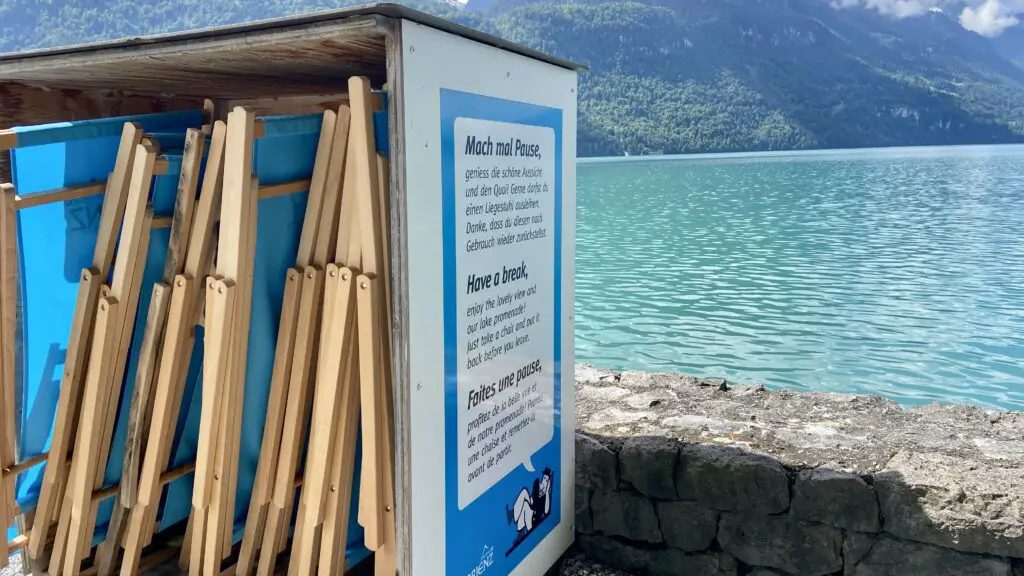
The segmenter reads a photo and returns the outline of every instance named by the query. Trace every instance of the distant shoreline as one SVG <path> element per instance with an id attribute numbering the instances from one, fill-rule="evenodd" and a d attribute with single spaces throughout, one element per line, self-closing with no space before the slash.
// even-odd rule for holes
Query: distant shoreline
<path id="1" fill-rule="evenodd" d="M 733 152 L 695 153 L 659 155 L 577 157 L 577 165 L 601 164 L 627 162 L 646 162 L 692 160 L 781 159 L 796 157 L 823 157 L 836 156 L 874 158 L 899 155 L 920 157 L 943 156 L 955 151 L 968 152 L 1024 150 L 1024 143 L 1008 143 L 1004 144 L 974 144 L 954 145 L 875 147 L 836 149 L 821 149 Z"/>

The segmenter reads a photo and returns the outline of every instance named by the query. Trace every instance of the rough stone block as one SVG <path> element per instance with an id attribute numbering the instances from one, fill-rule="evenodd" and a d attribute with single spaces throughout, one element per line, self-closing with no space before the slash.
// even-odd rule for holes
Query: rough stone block
<path id="1" fill-rule="evenodd" d="M 619 492 L 596 491 L 591 498 L 591 509 L 594 531 L 611 536 L 618 536 L 639 542 L 658 543 L 663 542 L 657 515 L 653 503 L 645 497 Z"/>
<path id="2" fill-rule="evenodd" d="M 851 568 L 861 561 L 870 551 L 878 537 L 869 534 L 854 532 L 846 532 L 843 544 L 843 556 L 847 574 L 850 572 Z"/>
<path id="3" fill-rule="evenodd" d="M 848 559 L 845 576 L 881 576 L 900 575 L 955 576 L 1011 576 L 1011 568 L 1008 559 L 962 553 L 948 549 L 915 542 L 901 541 L 885 536 L 874 538 L 874 543 L 863 558 L 855 562 Z"/>
<path id="4" fill-rule="evenodd" d="M 747 576 L 790 576 L 786 573 L 766 568 L 754 568 Z"/>
<path id="5" fill-rule="evenodd" d="M 576 532 L 583 534 L 588 534 L 593 532 L 593 523 L 591 509 L 591 504 L 592 490 L 581 487 L 577 487 L 575 491 L 575 526 Z"/>
<path id="6" fill-rule="evenodd" d="M 650 562 L 647 573 L 653 576 L 679 576 L 683 575 L 702 576 L 737 576 L 737 563 L 727 555 L 716 553 L 690 554 L 672 549 L 650 551 Z"/>
<path id="7" fill-rule="evenodd" d="M 732 557 L 721 553 L 688 554 L 678 550 L 668 549 L 640 549 L 607 537 L 583 535 L 578 538 L 578 543 L 587 559 L 632 574 L 649 574 L 653 576 L 737 576 L 738 564 Z"/>
<path id="8" fill-rule="evenodd" d="M 618 485 L 618 465 L 616 455 L 601 443 L 585 435 L 576 433 L 575 438 L 576 468 L 576 485 L 599 490 L 615 490 Z"/>
<path id="9" fill-rule="evenodd" d="M 778 462 L 765 456 L 734 448 L 716 446 L 692 445 L 681 449 L 681 461 L 676 474 L 676 487 L 680 499 L 707 503 L 715 509 L 765 515 L 783 512 L 789 507 L 789 486 L 786 472 Z"/>
<path id="10" fill-rule="evenodd" d="M 665 541 L 669 546 L 688 552 L 702 551 L 709 547 L 717 534 L 718 526 L 718 512 L 692 502 L 676 502 L 658 501 L 657 508 L 661 530 Z"/>
<path id="11" fill-rule="evenodd" d="M 616 569 L 622 570 L 630 574 L 641 574 L 646 572 L 650 559 L 646 551 L 635 548 L 603 536 L 591 535 L 583 535 L 578 538 L 577 542 L 585 555 L 588 559 Z"/>
<path id="12" fill-rule="evenodd" d="M 841 552 L 842 542 L 840 530 L 825 525 L 804 523 L 786 516 L 764 517 L 747 517 L 727 513 L 722 515 L 718 536 L 718 540 L 723 550 L 749 565 L 780 569 L 801 576 L 821 576 L 839 571 L 844 567 Z"/>
<path id="13" fill-rule="evenodd" d="M 662 437 L 634 437 L 626 440 L 619 454 L 619 462 L 622 479 L 628 482 L 640 492 L 653 498 L 664 499 L 675 499 L 677 494 L 674 480 L 676 465 L 678 461 L 679 447 L 675 441 Z"/>
<path id="14" fill-rule="evenodd" d="M 964 460 L 942 454 L 901 451 L 889 463 L 885 470 L 876 475 L 874 484 L 879 500 L 885 531 L 900 538 L 922 542 L 965 552 L 1020 558 L 1024 558 L 1024 492 L 1019 489 L 1021 480 L 1020 469 L 998 467 L 990 464 Z"/>
<path id="15" fill-rule="evenodd" d="M 817 522 L 861 532 L 877 532 L 880 527 L 878 504 L 873 489 L 859 477 L 855 475 L 822 468 L 800 472 L 795 484 L 791 508 L 794 516 L 803 520 Z"/>

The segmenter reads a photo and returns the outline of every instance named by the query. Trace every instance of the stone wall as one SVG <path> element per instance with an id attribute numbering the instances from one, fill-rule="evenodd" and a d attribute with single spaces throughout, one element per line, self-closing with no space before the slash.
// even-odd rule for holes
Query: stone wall
<path id="1" fill-rule="evenodd" d="M 629 574 L 701 576 L 835 575 L 1024 576 L 1024 414 L 961 406 L 931 406 L 906 410 L 880 397 L 767 391 L 759 386 L 731 387 L 720 379 L 699 379 L 677 375 L 614 372 L 582 366 L 577 367 L 576 508 L 577 556 L 562 573 L 598 573 L 579 564 L 593 561 Z"/>

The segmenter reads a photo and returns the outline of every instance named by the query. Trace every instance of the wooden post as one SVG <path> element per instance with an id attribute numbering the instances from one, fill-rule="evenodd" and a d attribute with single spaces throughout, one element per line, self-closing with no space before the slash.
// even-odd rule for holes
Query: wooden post
<path id="1" fill-rule="evenodd" d="M 6 567 L 8 560 L 7 528 L 14 523 L 16 506 L 15 495 L 16 475 L 5 472 L 14 467 L 17 459 L 16 443 L 15 378 L 14 352 L 16 331 L 17 303 L 17 245 L 15 206 L 15 191 L 12 185 L 5 184 L 0 187 L 0 470 L 3 474 L 0 478 L 0 528 L 4 533 L 0 539 L 3 543 L 0 547 L 0 568 Z"/>

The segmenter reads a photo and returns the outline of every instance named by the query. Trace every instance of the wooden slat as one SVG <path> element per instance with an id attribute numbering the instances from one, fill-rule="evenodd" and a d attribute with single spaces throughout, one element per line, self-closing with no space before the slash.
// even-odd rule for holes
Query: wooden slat
<path id="1" fill-rule="evenodd" d="M 186 131 L 184 148 L 172 222 L 170 238 L 163 277 L 163 281 L 169 285 L 177 275 L 183 272 L 191 231 L 200 169 L 205 150 L 205 140 L 201 131 L 191 128 Z"/>
<path id="2" fill-rule="evenodd" d="M 303 267 L 308 266 L 313 258 L 322 218 L 324 199 L 337 191 L 326 192 L 336 152 L 335 143 L 339 130 L 337 113 L 326 111 L 324 115 L 296 260 L 296 267 L 288 271 L 277 344 L 262 445 L 241 549 L 235 572 L 248 576 L 255 566 L 256 555 L 266 532 L 281 534 L 277 527 L 281 511 L 273 511 L 274 519 L 268 522 L 268 508 L 278 475 L 282 437 L 289 397 L 293 394 L 290 385 L 295 357 L 294 349 L 298 327 L 298 315 L 302 291 L 299 287 L 305 284 Z M 265 555 L 274 555 L 275 550 L 263 549 Z M 292 473 L 282 475 L 291 484 Z M 272 561 L 268 559 L 263 561 L 265 571 Z"/>
<path id="3" fill-rule="evenodd" d="M 0 470 L 14 467 L 17 459 L 15 393 L 15 356 L 14 352 L 16 331 L 18 270 L 16 220 L 14 201 L 16 192 L 13 186 L 6 184 L 0 187 Z M 14 522 L 16 514 L 15 488 L 16 474 L 9 474 L 0 478 L 0 526 L 5 532 Z M 2 537 L 3 544 L 0 548 L 0 566 L 6 565 L 8 553 L 5 533 Z"/>
<path id="4" fill-rule="evenodd" d="M 228 117 L 219 243 L 216 266 L 218 275 L 225 279 L 218 287 L 218 292 L 227 280 L 238 293 L 234 298 L 239 308 L 228 310 L 228 316 L 218 318 L 206 338 L 219 340 L 220 353 L 213 361 L 223 366 L 221 379 L 209 379 L 204 376 L 204 382 L 218 382 L 215 390 L 208 394 L 205 386 L 201 416 L 200 439 L 196 484 L 193 500 L 195 514 L 206 517 L 202 520 L 197 517 L 193 522 L 192 564 L 189 573 L 210 575 L 219 574 L 225 548 L 226 503 L 233 502 L 233 489 L 225 475 L 229 475 L 232 454 L 233 426 L 241 424 L 241 406 L 225 406 L 224 402 L 232 397 L 234 386 L 244 386 L 245 360 L 247 353 L 248 319 L 248 300 L 251 296 L 251 280 L 249 276 L 252 257 L 249 247 L 250 227 L 256 224 L 248 220 L 254 215 L 257 184 L 252 179 L 253 142 L 255 119 L 251 112 L 243 108 L 235 108 Z M 219 422 L 208 421 L 216 418 Z"/>
<path id="5" fill-rule="evenodd" d="M 376 390 L 378 385 L 379 347 L 377 340 L 378 312 L 374 305 L 375 282 L 370 276 L 360 275 L 357 279 L 357 310 L 359 342 L 359 375 L 362 421 L 363 454 L 362 465 L 370 468 L 370 472 L 361 476 L 364 483 L 360 485 L 360 501 L 365 501 L 366 512 L 360 521 L 364 528 L 366 548 L 375 551 L 379 549 L 383 540 L 383 529 L 377 511 L 380 505 L 382 488 L 379 474 L 383 465 L 383 446 L 380 441 L 382 433 L 380 417 L 381 413 L 380 397 Z"/>
<path id="6" fill-rule="evenodd" d="M 204 340 L 203 392 L 202 405 L 208 415 L 201 419 L 198 450 L 199 454 L 196 460 L 197 472 L 192 504 L 203 511 L 207 508 L 211 500 L 213 477 L 213 459 L 216 454 L 215 440 L 219 427 L 217 423 L 224 416 L 220 410 L 222 406 L 221 396 L 228 367 L 229 343 L 223 336 L 230 326 L 230 310 L 229 305 L 234 303 L 234 284 L 233 280 L 223 281 L 212 277 L 207 280 L 207 330 Z"/>
<path id="7" fill-rule="evenodd" d="M 169 285 L 157 282 L 153 287 L 143 337 L 136 374 L 136 379 L 128 424 L 128 433 L 126 441 L 121 486 L 122 491 L 121 500 L 122 507 L 128 508 L 137 501 L 138 477 L 141 466 L 142 452 L 145 441 L 143 429 L 147 432 L 151 410 L 153 384 L 158 366 L 159 352 L 162 342 L 165 322 L 170 301 L 171 289 Z"/>
<path id="8" fill-rule="evenodd" d="M 90 351 L 96 307 L 100 285 L 107 276 L 113 257 L 115 244 L 113 240 L 119 234 L 137 145 L 141 140 L 142 132 L 135 124 L 126 124 L 120 142 L 114 170 L 107 182 L 101 213 L 98 241 L 94 250 L 92 267 L 82 272 L 71 329 L 50 447 L 51 463 L 44 471 L 28 553 L 32 563 L 45 568 L 43 556 L 50 524 L 59 518 L 68 471 L 65 465 L 77 426 L 80 401 Z"/>
<path id="9" fill-rule="evenodd" d="M 152 413 L 139 482 L 139 493 L 135 509 L 131 515 L 126 538 L 122 573 L 131 574 L 138 569 L 142 550 L 153 531 L 151 527 L 155 521 L 161 485 L 157 480 L 167 467 L 176 418 L 180 410 L 184 385 L 194 341 L 193 327 L 195 314 L 205 293 L 201 281 L 193 280 L 200 272 L 212 249 L 213 228 L 219 211 L 220 176 L 223 165 L 223 151 L 226 128 L 224 122 L 215 122 L 203 186 L 194 211 L 194 217 L 182 266 L 183 273 L 176 276 L 172 284 L 170 306 L 154 391 Z"/>
<path id="10" fill-rule="evenodd" d="M 291 560 L 296 574 L 310 574 L 315 565 L 317 541 L 316 536 L 317 527 L 323 524 L 322 537 L 328 538 L 326 548 L 331 548 L 338 526 L 337 521 L 340 511 L 344 516 L 342 531 L 346 530 L 349 498 L 345 497 L 344 510 L 327 511 L 328 496 L 340 491 L 350 495 L 354 467 L 335 476 L 334 467 L 345 468 L 346 455 L 350 452 L 354 459 L 356 440 L 354 430 L 358 423 L 358 402 L 349 401 L 358 398 L 356 382 L 349 380 L 354 354 L 354 319 L 353 274 L 350 269 L 329 265 L 327 271 L 325 310 L 318 368 L 309 453 L 318 456 L 307 460 L 306 481 L 302 494 L 303 524 L 296 529 L 301 534 L 293 545 Z M 329 573 L 341 573 L 327 570 L 330 564 L 320 564 Z"/>
<path id="11" fill-rule="evenodd" d="M 253 114 L 243 108 L 237 108 L 229 114 L 225 156 L 224 179 L 221 212 L 220 245 L 218 250 L 217 271 L 223 277 L 237 282 L 243 266 L 244 221 L 248 216 L 248 204 L 252 173 L 254 118 Z"/>
<path id="12" fill-rule="evenodd" d="M 344 358 L 335 355 L 325 356 L 323 350 L 324 343 L 318 339 L 331 336 L 330 331 L 347 330 L 347 326 L 336 327 L 328 323 L 336 319 L 334 287 L 325 291 L 324 303 L 317 343 L 319 350 L 316 373 L 313 409 L 316 413 L 310 428 L 309 454 L 317 454 L 312 458 L 307 457 L 306 478 L 311 482 L 303 491 L 293 544 L 293 569 L 302 571 L 314 566 L 324 514 L 324 488 L 330 466 L 330 444 L 333 440 L 334 412 L 334 398 L 339 383 L 339 374 Z M 346 106 L 340 106 L 337 115 L 337 121 L 327 186 L 332 195 L 323 208 L 314 261 L 318 267 L 336 259 L 335 249 L 342 236 L 348 236 L 350 231 L 339 226 L 340 212 L 352 204 L 343 199 L 351 193 L 341 186 L 349 181 L 345 178 L 350 128 L 350 109 Z M 338 267 L 332 264 L 327 267 L 327 280 L 335 287 L 340 280 Z M 341 347 L 346 337 L 343 333 L 334 337 L 342 339 L 326 346 Z M 346 282 L 351 285 L 352 280 L 350 271 Z M 321 362 L 325 362 L 323 370 L 319 367 Z"/>
<path id="13" fill-rule="evenodd" d="M 290 520 L 287 513 L 294 498 L 294 480 L 298 466 L 300 451 L 304 443 L 309 411 L 309 386 L 315 342 L 314 321 L 318 319 L 323 286 L 322 272 L 311 266 L 304 270 L 295 342 L 294 359 L 291 373 L 279 461 L 274 487 L 273 499 L 269 509 L 258 574 L 269 574 L 275 562 L 277 546 L 282 530 L 286 531 Z"/>
<path id="14" fill-rule="evenodd" d="M 240 552 L 235 574 L 248 576 L 253 570 L 257 549 L 257 540 L 261 541 L 266 521 L 267 505 L 270 501 L 271 479 L 275 474 L 281 435 L 272 431 L 279 431 L 283 425 L 288 376 L 291 372 L 292 352 L 300 293 L 301 271 L 292 268 L 287 273 L 270 389 L 261 450 Z"/>
<path id="15" fill-rule="evenodd" d="M 48 453 L 45 452 L 28 458 L 2 471 L 4 477 L 16 476 L 48 460 Z"/>
<path id="16" fill-rule="evenodd" d="M 352 122 L 349 169 L 352 174 L 352 188 L 355 194 L 356 217 L 353 225 L 359 229 L 359 249 L 362 273 L 374 279 L 381 268 L 381 243 L 379 223 L 381 217 L 377 176 L 376 156 L 372 116 L 372 96 L 369 82 L 366 78 L 354 77 L 349 79 L 350 100 L 352 111 Z M 376 551 L 382 538 L 378 508 L 381 478 L 378 446 L 377 415 L 375 393 L 369 383 L 361 379 L 362 395 L 362 409 L 364 416 L 364 427 L 360 491 L 366 498 L 360 498 L 358 518 L 366 533 L 367 547 Z M 361 376 L 366 369 L 363 365 L 365 356 L 362 350 L 363 338 L 361 333 L 360 346 L 360 368 Z"/>
<path id="17" fill-rule="evenodd" d="M 350 166 L 354 171 L 354 189 L 357 195 L 356 206 L 361 237 L 362 269 L 363 274 L 377 277 L 383 268 L 381 259 L 383 254 L 380 230 L 381 215 L 377 173 L 375 141 L 374 135 L 371 87 L 368 79 L 364 77 L 354 77 L 349 80 L 351 111 L 351 133 L 352 145 L 350 151 L 354 158 L 354 163 Z"/>
<path id="18" fill-rule="evenodd" d="M 98 403 L 93 407 L 100 412 L 86 411 L 83 403 L 83 420 L 89 420 L 89 436 L 80 433 L 73 458 L 73 467 L 77 472 L 70 497 L 63 505 L 73 507 L 68 526 L 64 571 L 70 576 L 77 576 L 80 566 L 80 559 L 88 553 L 94 528 L 95 506 L 90 503 L 87 495 L 101 486 L 121 388 L 137 301 L 138 287 L 141 280 L 151 224 L 152 213 L 147 208 L 155 159 L 155 147 L 146 141 L 138 145 L 131 174 L 128 196 L 123 209 L 123 223 L 117 250 L 117 258 L 107 300 L 117 304 L 118 315 L 111 328 L 113 342 L 105 342 L 103 366 L 107 369 L 93 380 L 91 376 L 95 368 L 90 365 L 88 382 L 99 389 L 91 391 L 86 387 L 85 394 Z M 55 569 L 51 559 L 51 573 Z"/>
<path id="19" fill-rule="evenodd" d="M 325 188 L 324 199 L 319 215 L 320 223 L 317 230 L 316 245 L 311 261 L 322 270 L 327 263 L 334 261 L 335 247 L 338 235 L 338 213 L 343 193 L 342 189 L 351 123 L 350 118 L 351 114 L 348 106 L 340 106 L 336 115 L 336 121 Z"/>
<path id="20" fill-rule="evenodd" d="M 103 404 L 105 387 L 115 356 L 107 351 L 116 346 L 118 338 L 117 327 L 119 320 L 118 302 L 112 298 L 105 298 L 99 303 L 92 352 L 82 402 L 82 420 L 68 484 L 68 495 L 62 510 L 61 522 L 50 563 L 50 572 L 53 576 L 77 574 L 84 545 L 85 531 L 82 526 L 90 509 L 97 461 L 94 455 L 99 451 L 99 442 L 101 435 L 102 418 L 97 415 L 106 410 Z"/>
<path id="21" fill-rule="evenodd" d="M 106 182 L 61 188 L 24 196 L 16 196 L 15 207 L 19 210 L 70 200 L 102 195 L 106 189 Z M 300 179 L 276 184 L 262 185 L 259 190 L 260 199 L 272 198 L 306 191 L 310 189 L 310 180 Z M 153 228 L 167 228 L 171 226 L 173 218 L 169 216 L 159 216 L 154 218 Z M 154 173 L 159 175 L 159 171 L 155 168 Z"/>
<path id="22" fill-rule="evenodd" d="M 228 481 L 224 490 L 225 500 L 223 507 L 223 549 L 221 560 L 226 560 L 231 554 L 233 547 L 234 514 L 237 488 L 237 479 L 243 410 L 245 394 L 249 343 L 248 339 L 251 311 L 258 217 L 258 197 L 252 192 L 248 200 L 249 214 L 244 227 L 245 241 L 243 259 L 242 286 L 243 305 L 238 311 L 240 330 L 234 333 L 235 369 L 233 384 L 234 399 L 231 406 L 232 414 L 230 437 L 226 459 L 229 467 L 227 476 Z M 251 181 L 250 190 L 254 192 L 259 188 L 258 180 L 254 176 Z"/>
<path id="23" fill-rule="evenodd" d="M 52 203 L 76 199 L 103 194 L 106 189 L 106 182 L 100 182 L 98 183 L 78 186 L 66 187 L 24 196 L 18 196 L 16 200 L 16 209 L 21 210 Z"/>
<path id="24" fill-rule="evenodd" d="M 219 336 L 226 340 L 228 364 L 225 378 L 223 397 L 234 401 L 224 407 L 213 453 L 214 479 L 205 531 L 202 574 L 219 574 L 222 561 L 230 551 L 235 493 L 234 478 L 242 416 L 242 400 L 244 393 L 252 283 L 251 275 L 254 256 L 258 181 L 252 176 L 252 162 L 255 119 L 251 112 L 243 108 L 236 108 L 229 114 L 227 143 L 225 150 L 224 190 L 221 211 L 221 222 L 217 264 L 218 273 L 237 282 L 237 305 L 230 319 L 230 330 Z"/>
<path id="25" fill-rule="evenodd" d="M 300 240 L 296 260 L 296 267 L 305 267 L 311 263 L 316 245 L 328 176 L 333 158 L 334 142 L 337 136 L 336 129 L 338 122 L 338 114 L 327 110 L 324 114 L 318 145 L 307 204 L 300 236 Z"/>
<path id="26" fill-rule="evenodd" d="M 320 320 L 322 315 L 323 269 L 332 258 L 337 234 L 337 212 L 341 193 L 340 185 L 349 125 L 347 108 L 342 107 L 337 115 L 327 161 L 316 163 L 327 168 L 314 178 L 315 182 L 325 181 L 322 192 L 322 205 L 306 211 L 306 219 L 303 229 L 305 248 L 312 248 L 312 254 L 302 254 L 303 243 L 300 243 L 300 258 L 311 258 L 312 265 L 304 270 L 303 287 L 288 396 L 277 475 L 274 486 L 274 497 L 262 547 L 263 553 L 258 573 L 267 574 L 271 568 L 272 550 L 281 551 L 284 547 L 295 499 L 294 478 L 298 469 L 302 449 L 306 444 L 310 409 L 311 391 L 316 372 L 316 352 L 319 346 Z M 311 242 L 309 236 L 316 236 Z"/>
<path id="27" fill-rule="evenodd" d="M 151 167 L 155 159 L 155 147 L 144 142 L 137 153 L 135 168 L 133 172 L 129 200 L 126 208 L 123 230 L 118 249 L 118 257 L 110 293 L 121 302 L 120 341 L 116 350 L 117 355 L 111 380 L 100 444 L 99 461 L 95 481 L 94 489 L 101 489 L 107 464 L 123 387 L 124 376 L 129 362 L 129 351 L 136 322 L 139 299 L 151 234 L 153 212 L 148 207 L 148 200 L 152 186 L 153 178 Z M 90 549 L 94 531 L 97 509 L 94 504 L 89 516 L 90 520 L 86 525 L 86 541 Z M 128 271 L 124 278 L 124 286 L 118 285 L 120 269 Z M 134 243 L 126 244 L 128 234 L 135 235 Z M 132 258 L 131 265 L 119 266 L 126 258 Z M 139 369 L 152 371 L 152 367 L 140 365 Z M 120 531 L 120 526 L 114 526 L 115 531 Z M 152 355 L 147 360 L 151 365 Z M 88 548 L 82 552 L 88 555 Z"/>
<path id="28" fill-rule="evenodd" d="M 310 190 L 311 186 L 311 181 L 301 179 L 279 184 L 267 185 L 260 185 L 259 190 L 259 198 L 264 199 L 293 194 Z"/>
<path id="29" fill-rule="evenodd" d="M 162 347 L 172 284 L 176 275 L 183 271 L 191 227 L 200 167 L 205 146 L 201 130 L 189 128 L 186 132 L 184 149 L 164 272 L 163 282 L 154 285 L 143 337 L 129 417 L 119 500 L 121 507 L 127 509 L 137 502 L 138 478 L 142 463 L 142 450 L 145 445 L 152 411 L 154 382 L 160 358 L 158 350 Z M 113 570 L 121 544 L 121 539 L 131 515 L 115 509 L 108 527 L 108 538 L 96 553 L 100 576 L 108 576 Z"/>
<path id="30" fill-rule="evenodd" d="M 207 326 L 204 351 L 202 412 L 212 414 L 209 418 L 201 420 L 199 447 L 203 458 L 197 458 L 196 482 L 193 497 L 193 525 L 191 551 L 192 557 L 189 567 L 189 573 L 195 575 L 219 570 L 219 566 L 211 569 L 204 566 L 206 540 L 216 538 L 207 534 L 208 512 L 213 499 L 215 459 L 218 451 L 219 421 L 223 421 L 222 401 L 231 355 L 229 335 L 231 329 L 236 287 L 234 281 L 210 278 L 208 282 L 207 299 Z M 203 435 L 203 423 L 208 426 Z M 215 382 L 215 386 L 204 385 Z M 205 486 L 205 494 L 200 491 Z"/>
<path id="31" fill-rule="evenodd" d="M 3 130 L 0 130 L 0 152 L 17 148 L 18 142 L 17 133 L 12 129 L 7 129 Z"/>

